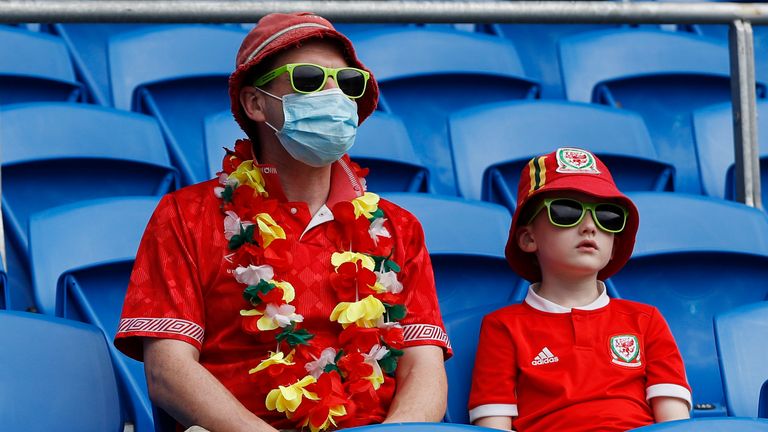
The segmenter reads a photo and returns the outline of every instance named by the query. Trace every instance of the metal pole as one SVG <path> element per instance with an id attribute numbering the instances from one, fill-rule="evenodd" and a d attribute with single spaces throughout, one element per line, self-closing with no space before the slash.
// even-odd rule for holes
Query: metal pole
<path id="1" fill-rule="evenodd" d="M 731 77 L 735 162 L 736 200 L 754 207 L 762 208 L 760 191 L 759 152 L 759 146 L 757 138 L 757 123 L 754 66 L 754 54 L 753 35 L 751 23 L 738 20 L 731 23 L 729 30 Z"/>
<path id="2" fill-rule="evenodd" d="M 119 0 L 89 1 L 78 0 L 68 1 L 60 0 L 38 1 L 0 0 L 0 22 L 51 23 L 84 22 L 143 22 L 147 23 L 166 22 L 254 22 L 264 15 L 275 12 L 311 11 L 337 22 L 413 22 L 496 23 L 505 22 L 528 23 L 644 23 L 670 24 L 691 23 L 730 23 L 737 20 L 749 21 L 756 24 L 768 24 L 768 4 L 750 4 L 706 2 L 695 3 L 570 1 L 537 2 L 473 1 L 212 1 L 178 0 L 139 1 Z"/>

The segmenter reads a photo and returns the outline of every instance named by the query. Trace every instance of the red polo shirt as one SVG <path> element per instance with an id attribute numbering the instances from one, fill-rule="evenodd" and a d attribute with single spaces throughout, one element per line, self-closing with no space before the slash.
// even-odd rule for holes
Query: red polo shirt
<path id="1" fill-rule="evenodd" d="M 651 306 L 619 299 L 609 299 L 604 290 L 596 302 L 579 309 L 565 308 L 536 295 L 534 285 L 529 291 L 524 303 L 508 306 L 486 316 L 482 325 L 469 404 L 471 420 L 492 416 L 513 416 L 513 428 L 523 431 L 623 431 L 655 422 L 649 401 L 652 397 L 665 396 L 680 398 L 691 407 L 691 395 L 681 356 L 665 321 L 657 309 Z"/>
<path id="2" fill-rule="evenodd" d="M 213 193 L 218 181 L 210 180 L 166 195 L 158 205 L 142 238 L 128 288 L 115 344 L 124 354 L 142 360 L 142 337 L 169 338 L 188 342 L 200 351 L 200 363 L 218 379 L 250 410 L 276 427 L 294 427 L 282 413 L 267 410 L 264 403 L 265 395 L 255 391 L 248 373 L 276 346 L 274 341 L 260 342 L 242 330 L 240 310 L 250 308 L 243 298 L 243 286 L 227 271 L 232 265 L 223 259 L 228 252 L 220 200 Z M 279 217 L 288 232 L 304 234 L 288 237 L 293 263 L 292 270 L 279 276 L 292 284 L 296 292 L 295 300 L 291 303 L 304 318 L 303 326 L 315 334 L 315 342 L 333 344 L 342 327 L 328 318 L 339 300 L 328 282 L 333 268 L 329 259 L 336 250 L 326 234 L 334 215 L 329 209 L 339 201 L 352 199 L 363 194 L 365 187 L 344 158 L 333 165 L 330 195 L 326 205 L 313 216 L 304 202 L 286 202 L 275 167 L 260 166 L 270 197 L 280 198 Z M 422 228 L 414 216 L 397 206 L 382 199 L 378 206 L 385 212 L 395 251 L 392 259 L 402 267 L 398 277 L 404 287 L 402 294 L 408 315 L 399 322 L 404 326 L 405 346 L 430 345 L 441 346 L 449 356 L 450 348 L 439 311 L 431 263 L 425 246 Z"/>

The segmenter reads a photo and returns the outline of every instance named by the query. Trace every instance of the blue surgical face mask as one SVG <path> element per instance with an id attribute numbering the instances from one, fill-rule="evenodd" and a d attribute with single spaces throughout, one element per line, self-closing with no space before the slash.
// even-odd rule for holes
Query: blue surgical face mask
<path id="1" fill-rule="evenodd" d="M 308 165 L 315 167 L 326 166 L 340 159 L 354 144 L 358 124 L 357 105 L 337 88 L 330 89 L 307 94 L 293 93 L 278 97 L 257 87 L 260 91 L 283 102 L 284 123 L 280 131 L 266 121 L 265 123 L 276 132 L 276 136 L 288 153 L 294 158 Z"/>

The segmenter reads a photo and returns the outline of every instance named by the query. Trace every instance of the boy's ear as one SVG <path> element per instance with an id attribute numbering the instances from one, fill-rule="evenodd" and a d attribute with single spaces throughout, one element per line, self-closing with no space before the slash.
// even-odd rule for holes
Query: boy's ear
<path id="1" fill-rule="evenodd" d="M 517 229 L 516 238 L 518 246 L 522 251 L 530 253 L 536 252 L 537 248 L 535 237 L 530 227 L 531 226 L 523 226 Z"/>

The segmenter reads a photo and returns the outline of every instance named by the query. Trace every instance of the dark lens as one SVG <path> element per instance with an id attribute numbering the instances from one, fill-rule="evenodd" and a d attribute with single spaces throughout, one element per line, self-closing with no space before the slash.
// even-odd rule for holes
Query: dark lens
<path id="1" fill-rule="evenodd" d="M 294 68 L 292 76 L 294 89 L 303 92 L 313 92 L 319 90 L 323 84 L 324 78 L 324 71 L 316 66 L 312 65 L 299 65 Z"/>
<path id="2" fill-rule="evenodd" d="M 357 97 L 362 96 L 365 88 L 365 78 L 362 72 L 354 69 L 340 69 L 337 74 L 337 84 L 341 91 L 348 96 L 353 97 Z"/>
<path id="3" fill-rule="evenodd" d="M 619 231 L 623 229 L 625 222 L 625 214 L 621 207 L 613 204 L 600 204 L 595 209 L 595 213 L 597 220 L 601 226 L 610 231 Z"/>
<path id="4" fill-rule="evenodd" d="M 556 224 L 566 226 L 571 226 L 576 224 L 582 216 L 583 209 L 580 203 L 576 201 L 567 199 L 557 199 L 559 200 L 552 201 L 549 208 L 550 216 L 551 220 Z"/>

